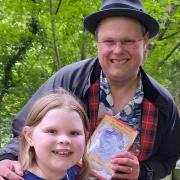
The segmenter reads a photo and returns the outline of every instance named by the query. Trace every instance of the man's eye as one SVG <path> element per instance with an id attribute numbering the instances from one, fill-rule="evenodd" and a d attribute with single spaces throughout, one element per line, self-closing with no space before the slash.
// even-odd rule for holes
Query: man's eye
<path id="1" fill-rule="evenodd" d="M 123 43 L 121 44 L 132 44 L 136 42 L 133 40 L 125 40 L 121 42 Z"/>
<path id="2" fill-rule="evenodd" d="M 111 40 L 106 40 L 102 43 L 105 43 L 107 45 L 112 45 L 116 42 L 115 41 Z"/>

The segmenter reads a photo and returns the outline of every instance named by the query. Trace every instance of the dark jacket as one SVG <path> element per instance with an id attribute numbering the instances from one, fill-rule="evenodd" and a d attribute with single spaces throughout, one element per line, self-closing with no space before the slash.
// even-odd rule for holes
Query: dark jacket
<path id="1" fill-rule="evenodd" d="M 144 93 L 146 98 L 155 105 L 158 110 L 158 129 L 156 135 L 153 151 L 151 157 L 147 160 L 140 163 L 140 175 L 139 179 L 146 180 L 155 179 L 159 179 L 164 176 L 169 174 L 175 165 L 176 162 L 180 155 L 180 120 L 178 112 L 176 106 L 170 93 L 157 82 L 146 74 L 141 68 L 142 81 Z M 16 159 L 18 151 L 18 136 L 20 131 L 23 126 L 26 116 L 33 102 L 44 93 L 50 90 L 55 89 L 61 86 L 62 87 L 72 92 L 82 100 L 88 113 L 88 110 L 86 106 L 88 104 L 87 99 L 87 91 L 91 84 L 95 82 L 99 76 L 101 69 L 97 58 L 93 58 L 68 65 L 61 69 L 57 72 L 43 84 L 13 121 L 12 124 L 12 128 L 14 135 L 14 137 L 6 147 L 0 150 L 0 159 Z"/>

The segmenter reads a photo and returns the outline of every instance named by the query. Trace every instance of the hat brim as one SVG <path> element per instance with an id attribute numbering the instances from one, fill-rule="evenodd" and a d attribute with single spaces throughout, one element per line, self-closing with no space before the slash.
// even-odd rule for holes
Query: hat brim
<path id="1" fill-rule="evenodd" d="M 155 36 L 159 31 L 159 25 L 158 23 L 154 18 L 147 14 L 141 11 L 134 10 L 126 8 L 120 8 L 122 9 L 117 8 L 119 9 L 110 9 L 99 11 L 90 15 L 86 17 L 85 16 L 84 22 L 84 26 L 87 30 L 93 34 L 95 34 L 97 26 L 101 20 L 102 20 L 108 17 L 117 16 L 121 16 L 130 17 L 139 21 L 146 27 L 149 33 L 149 38 L 151 38 Z"/>

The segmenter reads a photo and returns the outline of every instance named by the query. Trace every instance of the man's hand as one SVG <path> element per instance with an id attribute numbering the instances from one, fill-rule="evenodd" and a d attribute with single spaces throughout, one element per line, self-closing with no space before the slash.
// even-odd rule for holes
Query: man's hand
<path id="1" fill-rule="evenodd" d="M 9 180 L 22 180 L 24 179 L 20 176 L 23 176 L 23 170 L 22 172 L 21 166 L 18 161 L 7 160 L 4 160 L 0 161 L 0 180 L 4 180 L 4 178 L 8 179 Z"/>
<path id="2" fill-rule="evenodd" d="M 139 162 L 136 156 L 129 152 L 121 152 L 113 157 L 111 163 L 112 169 L 113 171 L 112 178 L 119 178 L 127 180 L 137 180 L 139 175 L 140 168 L 139 166 Z"/>

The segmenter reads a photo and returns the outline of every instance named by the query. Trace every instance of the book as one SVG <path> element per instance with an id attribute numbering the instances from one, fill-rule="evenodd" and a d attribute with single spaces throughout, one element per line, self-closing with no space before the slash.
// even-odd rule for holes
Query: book
<path id="1" fill-rule="evenodd" d="M 113 156 L 119 152 L 128 151 L 132 145 L 138 133 L 138 131 L 120 120 L 115 118 L 108 114 L 105 114 L 104 116 L 95 130 L 89 140 L 87 144 L 87 155 L 90 165 L 92 172 L 97 177 L 100 179 L 110 179 L 112 172 L 110 162 Z"/>

